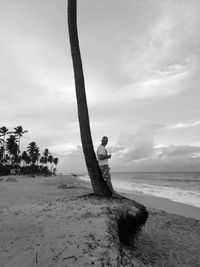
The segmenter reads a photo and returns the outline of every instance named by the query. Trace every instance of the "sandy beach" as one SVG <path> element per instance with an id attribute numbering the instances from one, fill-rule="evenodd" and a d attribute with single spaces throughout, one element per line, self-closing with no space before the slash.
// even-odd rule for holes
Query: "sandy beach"
<path id="1" fill-rule="evenodd" d="M 92 192 L 89 184 L 72 176 L 39 177 L 17 176 L 4 177 L 0 182 L 0 267 L 58 266 L 156 266 L 187 267 L 200 266 L 200 257 L 199 253 L 200 245 L 200 213 L 198 208 L 173 202 L 165 199 L 141 195 L 127 195 L 131 198 L 145 205 L 149 213 L 149 217 L 145 225 L 135 241 L 134 248 L 126 249 L 120 246 L 118 241 L 114 239 L 111 231 L 107 207 L 108 199 L 99 199 L 88 197 L 88 193 Z M 111 214 L 114 203 L 110 198 Z M 123 256 L 119 262 L 119 254 Z"/>

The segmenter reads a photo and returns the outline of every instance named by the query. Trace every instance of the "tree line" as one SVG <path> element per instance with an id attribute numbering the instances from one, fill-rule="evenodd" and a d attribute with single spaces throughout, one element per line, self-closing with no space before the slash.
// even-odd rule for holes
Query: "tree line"
<path id="1" fill-rule="evenodd" d="M 56 173 L 56 168 L 59 160 L 57 157 L 53 157 L 47 148 L 42 152 L 40 152 L 40 148 L 37 146 L 36 142 L 32 142 L 28 144 L 26 151 L 21 152 L 20 148 L 21 144 L 21 139 L 24 134 L 28 133 L 28 131 L 24 130 L 22 126 L 15 127 L 13 131 L 9 131 L 9 130 L 6 126 L 0 127 L 0 175 L 7 175 L 11 173 L 11 170 L 16 170 L 17 173 L 26 174 L 48 174 Z"/>

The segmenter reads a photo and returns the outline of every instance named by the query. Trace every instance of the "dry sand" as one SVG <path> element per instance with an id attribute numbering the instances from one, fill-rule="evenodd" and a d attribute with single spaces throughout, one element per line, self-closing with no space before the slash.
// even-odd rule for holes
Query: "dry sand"
<path id="1" fill-rule="evenodd" d="M 130 196 L 149 207 L 149 217 L 145 226 L 135 242 L 134 248 L 128 250 L 121 247 L 120 250 L 117 242 L 113 240 L 112 234 L 109 232 L 107 210 L 108 200 L 91 198 L 82 196 L 91 192 L 90 185 L 71 176 L 55 177 L 37 177 L 9 176 L 10 181 L 6 181 L 8 177 L 3 176 L 4 180 L 0 181 L 0 267 L 59 266 L 81 266 L 161 266 L 200 267 L 200 226 L 198 218 L 199 214 L 195 215 L 196 208 L 191 212 L 190 206 L 170 202 L 164 199 L 145 197 L 140 195 Z M 182 216 L 168 213 L 155 208 L 165 209 L 173 213 L 186 215 Z M 111 206 L 113 202 L 110 198 L 109 202 Z"/>

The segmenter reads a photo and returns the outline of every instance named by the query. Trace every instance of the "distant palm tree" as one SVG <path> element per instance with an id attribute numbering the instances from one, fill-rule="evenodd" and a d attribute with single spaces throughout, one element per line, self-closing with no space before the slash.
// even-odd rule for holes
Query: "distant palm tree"
<path id="1" fill-rule="evenodd" d="M 4 126 L 0 128 L 0 136 L 3 136 L 4 137 L 4 141 L 5 141 L 5 137 L 6 135 L 12 133 L 8 131 L 10 130 Z"/>
<path id="2" fill-rule="evenodd" d="M 0 149 L 0 162 L 4 161 L 3 160 L 4 147 L 3 149 L 4 140 L 0 138 L 0 146 L 1 144 Z"/>
<path id="3" fill-rule="evenodd" d="M 53 162 L 55 165 L 56 167 L 58 163 L 58 161 L 59 161 L 57 157 L 55 158 L 53 158 Z"/>
<path id="4" fill-rule="evenodd" d="M 3 160 L 3 147 L 0 147 L 0 164 Z"/>
<path id="5" fill-rule="evenodd" d="M 12 161 L 13 164 L 17 158 L 18 150 L 18 146 L 16 138 L 14 135 L 10 135 L 10 137 L 6 139 L 6 145 L 5 143 L 6 148 L 10 155 L 10 157 Z"/>
<path id="6" fill-rule="evenodd" d="M 42 165 L 46 163 L 45 158 L 43 156 L 40 158 L 40 162 Z"/>
<path id="7" fill-rule="evenodd" d="M 68 0 L 68 24 L 71 52 L 74 72 L 76 93 L 78 112 L 78 114 L 80 129 L 82 145 L 85 158 L 86 164 L 91 181 L 94 193 L 97 195 L 108 196 L 112 195 L 112 193 L 103 179 L 96 157 L 93 146 L 90 128 L 89 118 L 85 88 L 84 76 L 83 71 L 81 56 L 79 45 L 77 25 L 77 0 Z"/>
<path id="8" fill-rule="evenodd" d="M 53 157 L 53 163 L 55 166 L 54 170 L 53 168 L 53 173 L 56 174 L 57 166 L 59 160 L 56 156 L 54 159 Z"/>
<path id="9" fill-rule="evenodd" d="M 52 170 L 53 156 L 51 155 L 49 155 L 47 161 L 50 163 L 51 167 L 51 172 Z"/>
<path id="10" fill-rule="evenodd" d="M 35 150 L 34 157 L 37 163 L 37 165 L 38 165 L 40 154 L 39 150 L 40 152 L 39 148 L 36 148 Z"/>
<path id="11" fill-rule="evenodd" d="M 18 135 L 18 155 L 20 152 L 20 138 L 24 135 L 22 134 L 29 132 L 27 130 L 23 130 L 23 127 L 21 126 L 16 126 L 18 127 L 14 128 L 14 132 L 13 132 L 17 137 Z"/>
<path id="12" fill-rule="evenodd" d="M 44 159 L 44 163 L 47 165 L 49 153 L 49 150 L 46 148 L 43 153 Z"/>
<path id="13" fill-rule="evenodd" d="M 3 161 L 5 161 L 5 145 L 6 135 L 12 133 L 11 131 L 10 133 L 8 128 L 5 127 L 7 126 L 4 126 L 0 128 L 0 136 L 4 138 L 2 139 L 1 137 L 1 142 L 3 142 Z"/>
<path id="14" fill-rule="evenodd" d="M 51 155 L 49 155 L 48 157 L 48 161 L 51 165 L 53 161 L 53 156 Z"/>
<path id="15" fill-rule="evenodd" d="M 21 158 L 23 162 L 24 161 L 27 166 L 28 163 L 29 165 L 31 161 L 30 157 L 26 151 L 23 151 Z"/>
<path id="16" fill-rule="evenodd" d="M 32 142 L 28 145 L 27 150 L 27 151 L 29 154 L 32 164 L 35 165 L 36 160 L 37 162 L 37 157 L 39 152 L 39 148 L 36 144 L 35 142 Z"/>

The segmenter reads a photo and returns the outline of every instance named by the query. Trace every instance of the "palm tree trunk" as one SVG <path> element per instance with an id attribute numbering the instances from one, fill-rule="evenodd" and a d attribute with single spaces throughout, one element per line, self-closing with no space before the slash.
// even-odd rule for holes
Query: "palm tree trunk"
<path id="1" fill-rule="evenodd" d="M 5 166 L 6 165 L 5 162 L 5 137 L 6 135 L 4 133 L 4 137 L 3 148 L 3 165 Z"/>
<path id="2" fill-rule="evenodd" d="M 112 194 L 104 180 L 103 180 L 101 172 L 97 162 L 93 146 L 90 128 L 89 120 L 89 116 L 88 112 L 86 95 L 85 88 L 84 76 L 83 72 L 82 63 L 79 45 L 77 25 L 77 0 L 68 0 L 68 23 L 71 52 L 73 64 L 76 92 L 77 104 L 78 110 L 78 114 L 80 130 L 82 145 L 85 158 L 86 164 L 91 181 L 94 193 L 94 194 L 98 195 L 107 196 L 113 195 Z"/>
<path id="3" fill-rule="evenodd" d="M 17 159 L 19 157 L 20 151 L 20 135 L 19 135 L 18 148 L 17 155 Z M 20 159 L 19 165 L 21 168 L 21 161 Z"/>
<path id="4" fill-rule="evenodd" d="M 17 137 L 19 137 L 18 146 L 18 156 L 20 152 L 20 136 Z"/>

